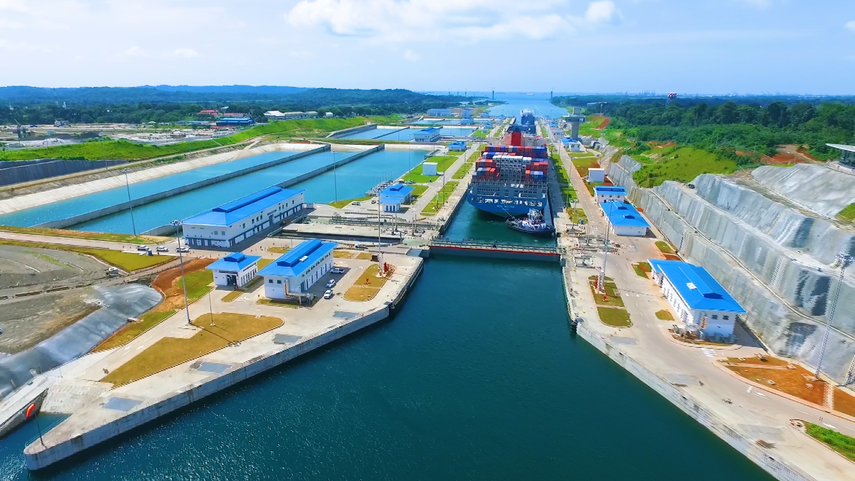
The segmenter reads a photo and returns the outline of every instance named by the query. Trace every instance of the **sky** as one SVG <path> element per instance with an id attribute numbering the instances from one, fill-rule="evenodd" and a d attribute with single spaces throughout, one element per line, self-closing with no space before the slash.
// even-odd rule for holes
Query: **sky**
<path id="1" fill-rule="evenodd" d="M 784 93 L 793 94 L 855 94 L 855 0 L 389 0 L 0 0 L 0 85 L 28 85 L 48 87 L 170 85 L 275 85 L 346 88 L 404 88 L 419 91 L 546 91 L 586 93 L 639 92 L 643 91 L 714 94 Z"/>

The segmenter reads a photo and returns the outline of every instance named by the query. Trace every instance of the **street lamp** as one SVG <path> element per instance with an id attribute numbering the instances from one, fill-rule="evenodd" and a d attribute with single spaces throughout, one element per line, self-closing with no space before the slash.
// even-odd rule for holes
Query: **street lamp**
<path id="1" fill-rule="evenodd" d="M 188 302 L 186 284 L 186 280 L 184 272 L 182 252 L 180 248 L 180 236 L 179 239 L 179 247 L 177 250 L 179 256 L 181 271 L 181 278 L 182 282 L 186 316 L 188 325 L 192 323 L 191 322 L 189 312 L 189 306 Z M 175 220 L 170 223 L 176 229 L 176 233 L 178 233 L 180 227 L 184 226 L 181 220 Z"/>
<path id="2" fill-rule="evenodd" d="M 334 195 L 336 203 L 338 201 L 337 192 L 337 183 L 336 166 L 337 168 L 336 162 L 335 153 L 334 150 L 332 153 L 333 157 L 333 161 L 334 183 Z"/>
<path id="3" fill-rule="evenodd" d="M 841 252 L 836 255 L 836 262 L 840 268 L 837 290 L 831 301 L 827 323 L 820 350 L 815 376 L 818 379 L 820 375 L 821 368 L 834 315 L 839 295 L 842 288 L 845 269 L 849 263 L 853 261 L 853 256 Z"/>
<path id="4" fill-rule="evenodd" d="M 132 223 L 133 235 L 136 236 L 136 232 L 134 219 L 133 214 L 133 210 L 130 191 L 129 188 L 129 184 L 128 175 L 131 170 L 124 168 L 121 172 L 125 174 L 127 195 L 130 213 Z"/>
<path id="5" fill-rule="evenodd" d="M 606 227 L 606 238 L 604 243 L 605 251 L 602 270 L 600 274 L 600 281 L 598 287 L 604 291 L 605 276 L 607 263 L 607 259 L 609 251 L 610 233 L 610 216 L 613 206 L 610 202 L 608 212 L 606 215 L 607 224 Z"/>

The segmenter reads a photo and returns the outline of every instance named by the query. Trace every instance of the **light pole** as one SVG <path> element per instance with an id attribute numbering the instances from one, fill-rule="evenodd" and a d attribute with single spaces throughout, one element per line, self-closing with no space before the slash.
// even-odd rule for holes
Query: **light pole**
<path id="1" fill-rule="evenodd" d="M 607 262 L 608 252 L 609 254 L 610 230 L 610 216 L 613 204 L 609 203 L 609 210 L 606 215 L 607 219 L 606 230 L 606 238 L 604 244 L 605 249 L 603 265 L 600 277 L 600 281 L 598 287 L 605 292 L 605 287 L 604 287 Z"/>
<path id="2" fill-rule="evenodd" d="M 853 256 L 841 252 L 837 254 L 836 259 L 840 266 L 840 270 L 837 289 L 835 294 L 831 300 L 831 304 L 825 332 L 823 338 L 820 350 L 815 376 L 818 379 L 820 375 L 821 368 L 834 315 L 839 295 L 842 288 L 845 269 L 849 263 L 853 261 Z"/>
<path id="3" fill-rule="evenodd" d="M 134 219 L 133 214 L 133 210 L 130 191 L 129 188 L 129 184 L 128 175 L 130 170 L 126 168 L 120 171 L 125 174 L 127 195 L 130 213 L 132 223 L 133 235 L 136 236 L 136 232 Z"/>
<path id="4" fill-rule="evenodd" d="M 336 162 L 335 153 L 333 150 L 332 155 L 333 153 L 333 157 L 334 185 L 334 193 L 336 203 L 338 201 L 337 192 L 337 185 Z"/>
<path id="5" fill-rule="evenodd" d="M 180 247 L 180 238 L 179 240 L 179 247 L 178 251 L 182 276 L 181 279 L 182 282 L 186 316 L 188 325 L 192 323 L 191 322 L 189 312 L 189 307 L 187 295 L 186 282 L 185 273 L 184 275 L 183 258 L 182 253 Z M 179 227 L 183 226 L 183 223 L 179 220 L 175 220 L 171 222 L 171 225 L 175 227 L 177 233 Z"/>

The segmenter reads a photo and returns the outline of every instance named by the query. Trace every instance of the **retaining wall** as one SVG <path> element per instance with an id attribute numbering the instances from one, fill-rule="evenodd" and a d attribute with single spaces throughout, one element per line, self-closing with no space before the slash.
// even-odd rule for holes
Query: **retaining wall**
<path id="1" fill-rule="evenodd" d="M 330 150 L 329 144 L 314 149 L 305 151 L 263 164 L 253 166 L 243 169 L 214 177 L 136 199 L 68 218 L 41 224 L 35 227 L 62 228 L 67 228 L 103 217 L 127 210 L 131 207 L 136 207 L 147 204 L 179 194 L 248 174 L 254 172 L 321 152 Z"/>
<path id="2" fill-rule="evenodd" d="M 326 138 L 340 138 L 344 136 L 363 132 L 369 130 L 375 129 L 378 127 L 372 123 L 368 125 L 360 126 L 342 130 L 329 134 Z"/>
<path id="3" fill-rule="evenodd" d="M 832 378 L 846 382 L 855 354 L 855 286 L 850 275 L 840 284 L 837 270 L 830 266 L 839 251 L 855 254 L 855 236 L 826 221 L 807 216 L 746 187 L 719 176 L 701 175 L 694 181 L 697 193 L 693 194 L 674 182 L 667 182 L 653 189 L 638 188 L 630 175 L 641 166 L 626 156 L 619 163 L 610 165 L 609 175 L 613 182 L 627 188 L 629 199 L 644 209 L 644 215 L 672 242 L 687 261 L 704 266 L 747 310 L 746 323 L 776 354 L 797 358 L 812 366 L 817 364 L 832 297 L 840 290 L 822 368 Z"/>
<path id="4" fill-rule="evenodd" d="M 40 159 L 31 161 L 12 161 L 0 162 L 0 186 L 11 185 L 92 170 L 108 168 L 114 166 L 128 164 L 127 160 L 105 160 L 101 161 Z"/>

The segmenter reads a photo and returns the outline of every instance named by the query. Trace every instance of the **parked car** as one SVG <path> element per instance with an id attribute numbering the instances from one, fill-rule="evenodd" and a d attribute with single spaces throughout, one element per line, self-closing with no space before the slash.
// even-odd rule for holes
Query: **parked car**
<path id="1" fill-rule="evenodd" d="M 359 206 L 362 204 L 358 201 L 353 201 L 352 204 L 354 206 Z"/>
<path id="2" fill-rule="evenodd" d="M 324 296 L 323 294 L 324 299 L 331 299 L 334 295 L 334 293 L 332 289 L 329 289 L 325 291 Z"/>
<path id="3" fill-rule="evenodd" d="M 156 249 L 157 252 L 167 252 L 169 251 L 168 247 L 164 246 L 157 246 Z"/>
<path id="4" fill-rule="evenodd" d="M 361 243 L 356 243 L 354 246 L 355 249 L 365 249 L 366 247 L 366 245 Z"/>
<path id="5" fill-rule="evenodd" d="M 176 252 L 183 253 L 189 253 L 190 251 L 190 249 L 189 248 L 185 246 L 186 247 L 180 247 L 176 249 Z"/>
<path id="6" fill-rule="evenodd" d="M 328 288 L 331 288 L 335 286 L 336 282 L 335 279 L 330 279 L 326 284 L 327 289 Z"/>
<path id="7" fill-rule="evenodd" d="M 137 245 L 137 250 L 140 251 L 148 251 L 149 249 L 149 247 L 144 245 L 139 245 L 138 247 Z"/>
<path id="8" fill-rule="evenodd" d="M 331 269 L 331 272 L 334 274 L 343 274 L 347 271 L 344 268 L 340 267 L 335 267 Z"/>
<path id="9" fill-rule="evenodd" d="M 376 199 L 372 199 L 371 202 L 371 204 L 376 204 L 377 202 L 377 200 Z"/>

